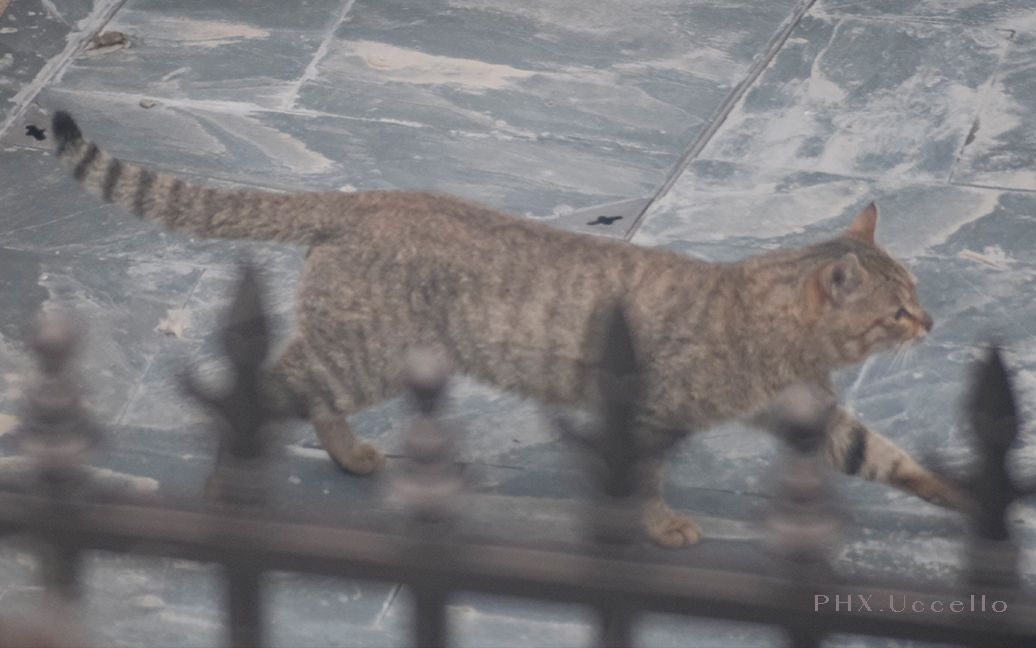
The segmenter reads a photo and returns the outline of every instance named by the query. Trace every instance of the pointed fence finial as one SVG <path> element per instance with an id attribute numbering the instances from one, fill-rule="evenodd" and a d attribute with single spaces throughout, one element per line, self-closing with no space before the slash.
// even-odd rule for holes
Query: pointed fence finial
<path id="1" fill-rule="evenodd" d="M 834 399 L 822 390 L 801 384 L 789 387 L 776 397 L 771 406 L 771 415 L 782 438 L 786 440 L 791 449 L 779 463 L 776 471 L 775 496 L 766 522 L 769 529 L 768 545 L 781 560 L 781 565 L 795 581 L 811 581 L 830 575 L 830 558 L 835 549 L 842 525 L 842 516 L 831 494 L 827 470 L 818 455 L 824 441 L 835 406 Z"/>
<path id="2" fill-rule="evenodd" d="M 1019 485 L 1009 472 L 1009 452 L 1019 438 L 1018 410 L 1008 371 L 998 346 L 993 345 L 985 358 L 975 369 L 968 407 L 972 433 L 977 453 L 977 464 L 968 477 L 959 480 L 974 500 L 970 512 L 974 536 L 970 545 L 969 581 L 972 585 L 1008 588 L 1015 588 L 1018 583 L 1017 570 L 1018 548 L 1011 538 L 1008 512 L 1018 499 L 1036 492 L 1034 485 Z"/>
<path id="3" fill-rule="evenodd" d="M 417 415 L 409 424 L 405 437 L 404 446 L 407 459 L 406 466 L 391 483 L 393 497 L 403 505 L 419 523 L 451 523 L 460 505 L 457 498 L 464 486 L 455 460 L 455 441 L 452 434 L 441 425 L 437 418 L 443 402 L 449 377 L 449 364 L 442 349 L 419 348 L 411 351 L 405 359 L 401 379 L 417 411 Z"/>
<path id="4" fill-rule="evenodd" d="M 613 545 L 627 545 L 632 542 L 638 529 L 647 462 L 659 460 L 663 450 L 638 435 L 637 422 L 644 390 L 643 377 L 638 359 L 635 338 L 623 303 L 613 303 L 602 309 L 590 323 L 587 335 L 588 354 L 596 354 L 598 370 L 594 373 L 599 419 L 591 430 L 583 430 L 564 415 L 556 415 L 553 420 L 566 439 L 586 449 L 587 465 L 596 487 L 599 505 L 589 508 L 587 518 L 588 531 L 593 541 Z"/>
<path id="5" fill-rule="evenodd" d="M 217 413 L 222 422 L 216 466 L 208 483 L 207 492 L 210 496 L 240 504 L 259 504 L 266 498 L 262 478 L 265 449 L 263 430 L 266 418 L 260 390 L 260 371 L 269 351 L 269 326 L 263 303 L 261 283 L 253 266 L 247 262 L 241 262 L 241 278 L 222 330 L 223 345 L 232 368 L 232 381 L 229 389 L 221 394 L 214 394 L 202 387 L 190 370 L 183 375 L 183 384 L 187 393 Z"/>
<path id="6" fill-rule="evenodd" d="M 27 393 L 28 405 L 21 437 L 22 451 L 33 460 L 41 478 L 50 487 L 68 489 L 83 479 L 83 466 L 87 458 L 101 441 L 100 428 L 90 419 L 82 401 L 83 393 L 72 362 L 84 333 L 70 313 L 59 311 L 46 311 L 38 316 L 31 345 L 39 362 L 40 372 Z"/>

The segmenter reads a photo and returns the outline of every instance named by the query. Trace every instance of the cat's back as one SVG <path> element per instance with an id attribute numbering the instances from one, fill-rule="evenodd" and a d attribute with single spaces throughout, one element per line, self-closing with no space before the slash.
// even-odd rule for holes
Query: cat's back
<path id="1" fill-rule="evenodd" d="M 484 272 L 506 267 L 513 271 L 533 271 L 535 267 L 556 271 L 564 267 L 570 271 L 579 266 L 598 272 L 600 280 L 606 283 L 609 275 L 631 277 L 642 266 L 651 266 L 657 271 L 672 265 L 682 268 L 707 267 L 706 263 L 667 251 L 636 246 L 623 240 L 565 231 L 546 222 L 515 216 L 476 202 L 449 195 L 420 191 L 370 191 L 355 196 L 350 211 L 357 215 L 349 217 L 349 225 L 341 237 L 325 244 L 365 255 L 390 256 L 402 262 L 412 259 L 454 264 L 480 264 Z"/>

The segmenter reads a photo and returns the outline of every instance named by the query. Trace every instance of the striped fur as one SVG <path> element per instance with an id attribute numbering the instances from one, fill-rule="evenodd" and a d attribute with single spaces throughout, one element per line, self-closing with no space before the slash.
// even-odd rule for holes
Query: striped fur
<path id="1" fill-rule="evenodd" d="M 966 495 L 945 483 L 919 464 L 904 451 L 884 436 L 868 428 L 843 410 L 838 410 L 832 422 L 824 456 L 830 464 L 850 474 L 885 483 L 933 503 L 958 509 L 964 509 L 970 505 Z"/>
<path id="2" fill-rule="evenodd" d="M 776 394 L 800 381 L 827 387 L 830 371 L 857 363 L 873 353 L 922 338 L 932 323 L 918 303 L 912 275 L 873 242 L 877 210 L 867 207 L 843 236 L 799 249 L 775 251 L 732 264 L 710 264 L 670 252 L 566 232 L 453 197 L 420 192 L 277 193 L 209 188 L 119 161 L 84 139 L 67 113 L 54 117 L 58 156 L 90 192 L 143 218 L 199 237 L 266 239 L 309 246 L 298 298 L 298 330 L 265 376 L 270 405 L 282 413 L 308 416 L 331 457 L 346 470 L 362 474 L 378 469 L 383 460 L 379 452 L 353 436 L 344 417 L 394 394 L 400 358 L 415 343 L 439 347 L 458 370 L 492 385 L 547 401 L 584 405 L 595 399 L 596 350 L 587 334 L 603 304 L 624 303 L 643 363 L 646 394 L 638 429 L 644 444 L 662 448 L 685 435 L 736 418 L 766 426 L 765 411 Z M 963 500 L 889 441 L 842 411 L 832 426 L 822 452 L 839 469 L 908 490 L 928 499 L 957 504 Z M 661 466 L 648 469 L 652 490 L 642 518 L 649 535 L 664 546 L 694 543 L 700 535 L 691 519 L 676 515 L 660 501 Z"/>
<path id="3" fill-rule="evenodd" d="M 170 174 L 151 171 L 116 159 L 82 136 L 78 127 L 67 113 L 59 112 L 54 115 L 52 129 L 57 141 L 56 154 L 88 192 L 106 201 L 114 203 L 136 216 L 198 237 L 269 240 L 309 245 L 337 235 L 339 223 L 331 216 L 350 209 L 351 196 L 339 192 L 317 193 L 297 196 L 272 192 L 239 190 L 202 186 L 187 182 Z"/>

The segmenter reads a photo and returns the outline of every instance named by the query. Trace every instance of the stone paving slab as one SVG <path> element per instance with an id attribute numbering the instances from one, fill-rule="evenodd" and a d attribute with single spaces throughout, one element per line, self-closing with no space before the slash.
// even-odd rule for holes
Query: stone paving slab
<path id="1" fill-rule="evenodd" d="M 1036 25 L 1036 8 L 1030 0 L 818 0 L 812 13 L 821 13 L 862 16 L 895 20 L 903 19 L 936 22 L 956 22 L 970 25 L 995 27 L 1009 29 L 1030 29 Z"/>
<path id="2" fill-rule="evenodd" d="M 960 161 L 953 174 L 954 183 L 982 185 L 1025 190 L 1036 190 L 1036 135 L 1032 126 L 1036 113 L 1036 63 L 1036 9 L 1033 9 L 1032 31 L 1018 33 L 1013 37 L 1004 60 L 986 100 L 973 125 Z"/>
<path id="3" fill-rule="evenodd" d="M 122 32 L 130 37 L 130 46 L 109 51 L 85 52 L 62 73 L 61 86 L 68 89 L 130 94 L 143 98 L 188 97 L 198 101 L 233 102 L 270 108 L 286 107 L 292 100 L 298 83 L 325 40 L 327 28 L 343 5 L 339 0 L 315 0 L 293 4 L 290 11 L 285 11 L 282 2 L 184 2 L 129 0 L 104 30 Z"/>
<path id="4" fill-rule="evenodd" d="M 472 134 L 498 134 L 510 139 L 554 139 L 593 143 L 604 159 L 624 150 L 678 154 L 745 72 L 748 64 L 794 4 L 785 0 L 760 5 L 742 2 L 607 2 L 597 7 L 591 20 L 578 4 L 537 1 L 525 3 L 478 0 L 451 3 L 449 12 L 429 3 L 400 0 L 357 5 L 346 17 L 314 75 L 303 84 L 298 105 L 342 115 L 424 123 Z"/>
<path id="5" fill-rule="evenodd" d="M 84 564 L 84 617 L 90 620 L 92 641 L 99 645 L 122 646 L 158 645 L 217 646 L 223 644 L 222 577 L 217 567 L 188 561 L 172 561 L 149 558 L 95 554 Z"/>
<path id="6" fill-rule="evenodd" d="M 430 188 L 478 199 L 497 206 L 542 217 L 611 202 L 650 196 L 685 148 L 741 77 L 793 6 L 792 0 L 769 1 L 762 10 L 752 2 L 610 2 L 588 21 L 577 5 L 559 9 L 549 2 L 503 3 L 490 0 L 453 3 L 449 11 L 425 2 L 346 2 L 335 12 L 324 2 L 307 4 L 280 23 L 276 3 L 264 2 L 244 13 L 239 3 L 220 3 L 218 8 L 129 0 L 109 26 L 130 36 L 130 47 L 76 59 L 40 98 L 44 107 L 70 109 L 93 136 L 119 155 L 164 166 L 267 185 L 315 188 Z M 139 107 L 141 97 L 159 102 L 151 111 Z M 155 145 L 141 150 L 141 137 Z"/>
<path id="7" fill-rule="evenodd" d="M 673 615 L 651 614 L 646 616 L 638 626 L 633 636 L 636 645 L 657 648 L 685 648 L 692 639 L 696 645 L 707 646 L 737 646 L 745 648 L 767 648 L 785 643 L 783 634 L 769 627 L 705 620 L 695 620 Z"/>
<path id="8" fill-rule="evenodd" d="M 202 271 L 184 264 L 130 264 L 87 257 L 77 259 L 0 248 L 0 274 L 5 296 L 5 307 L 0 313 L 3 335 L 0 345 L 4 351 L 0 358 L 0 375 L 4 376 L 3 411 L 12 416 L 15 403 L 21 392 L 20 381 L 31 366 L 25 342 L 33 316 L 46 303 L 48 308 L 65 307 L 91 326 L 82 361 L 84 370 L 94 377 L 86 402 L 95 410 L 101 422 L 114 422 L 138 387 L 151 359 L 164 343 L 162 337 L 154 335 L 154 326 L 169 309 L 184 303 Z"/>
<path id="9" fill-rule="evenodd" d="M 740 102 L 702 153 L 702 158 L 866 177 L 913 177 L 923 180 L 947 180 L 970 130 L 982 98 L 992 80 L 1011 33 L 985 27 L 964 27 L 958 24 L 903 22 L 810 14 L 805 16 L 771 64 Z"/>
<path id="10" fill-rule="evenodd" d="M 95 4 L 103 7 L 103 2 L 94 3 L 89 0 L 71 0 L 61 2 L 60 10 L 54 3 L 46 0 L 20 0 L 0 9 L 0 125 L 11 116 L 11 109 L 24 94 L 32 91 L 31 84 L 52 59 L 62 53 L 68 45 L 68 39 L 77 33 L 80 21 L 93 24 L 86 20 L 91 14 Z"/>
<path id="11" fill-rule="evenodd" d="M 595 623 L 596 615 L 593 610 L 580 606 L 533 602 L 516 598 L 481 595 L 467 595 L 454 600 L 449 609 L 448 621 L 457 645 L 464 648 L 500 648 L 581 647 L 595 645 L 598 636 Z M 695 620 L 669 615 L 652 614 L 645 617 L 633 633 L 636 645 L 662 648 L 687 646 L 691 637 L 695 646 L 736 646 L 740 648 L 766 647 L 780 645 L 782 634 L 766 627 L 704 620 Z M 392 612 L 386 619 L 386 624 L 392 623 L 402 630 L 409 630 L 413 603 L 407 590 L 403 589 Z"/>
<path id="12" fill-rule="evenodd" d="M 71 110 L 90 137 L 104 144 L 113 154 L 131 160 L 143 161 L 181 173 L 206 174 L 237 182 L 292 189 L 339 190 L 406 188 L 431 189 L 469 197 L 523 215 L 560 218 L 580 207 L 588 207 L 649 194 L 674 159 L 608 159 L 581 142 L 503 140 L 499 138 L 442 133 L 434 129 L 327 115 L 307 115 L 274 111 L 224 112 L 208 103 L 167 101 L 151 110 L 140 109 L 136 96 L 47 90 L 40 101 L 47 107 Z M 142 151 L 137 143 L 143 138 L 151 139 L 155 147 Z M 485 159 L 485 163 L 472 167 L 471 159 Z"/>

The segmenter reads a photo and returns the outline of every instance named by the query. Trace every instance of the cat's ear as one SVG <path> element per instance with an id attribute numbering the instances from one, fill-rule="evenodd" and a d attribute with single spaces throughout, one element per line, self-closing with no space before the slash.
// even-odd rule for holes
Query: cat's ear
<path id="1" fill-rule="evenodd" d="M 876 245 L 875 238 L 875 233 L 878 217 L 878 211 L 875 204 L 871 202 L 855 217 L 849 228 L 846 232 L 846 236 L 859 240 L 870 245 Z"/>
<path id="2" fill-rule="evenodd" d="M 838 259 L 829 263 L 819 270 L 817 277 L 820 290 L 827 299 L 836 305 L 840 305 L 861 286 L 864 278 L 864 271 L 856 254 L 852 252 L 848 252 Z"/>

